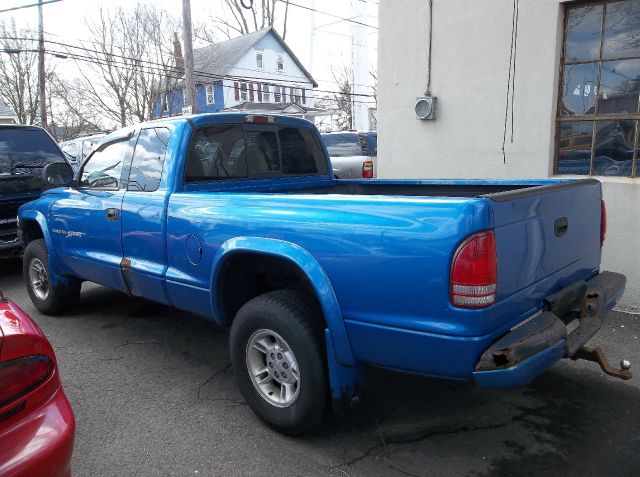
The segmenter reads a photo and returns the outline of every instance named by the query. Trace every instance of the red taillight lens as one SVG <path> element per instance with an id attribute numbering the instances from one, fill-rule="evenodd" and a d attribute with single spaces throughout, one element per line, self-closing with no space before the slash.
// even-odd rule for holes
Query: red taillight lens
<path id="1" fill-rule="evenodd" d="M 53 362 L 48 356 L 42 355 L 36 355 L 12 360 L 0 364 L 0 408 L 16 400 L 25 395 L 47 379 L 53 369 Z"/>
<path id="2" fill-rule="evenodd" d="M 245 119 L 246 123 L 253 123 L 260 124 L 275 123 L 275 119 L 273 116 L 261 115 L 247 115 Z"/>
<path id="3" fill-rule="evenodd" d="M 607 228 L 607 219 L 606 206 L 604 200 L 601 200 L 601 216 L 600 239 L 600 243 L 601 249 L 603 246 L 605 241 Z"/>
<path id="4" fill-rule="evenodd" d="M 362 177 L 368 179 L 373 178 L 373 162 L 371 161 L 365 161 L 364 163 L 363 161 L 362 172 Z"/>
<path id="5" fill-rule="evenodd" d="M 450 300 L 453 305 L 464 308 L 481 308 L 489 306 L 495 303 L 497 278 L 497 257 L 494 231 L 487 231 L 472 235 L 459 246 L 454 256 L 451 269 L 450 294 Z"/>

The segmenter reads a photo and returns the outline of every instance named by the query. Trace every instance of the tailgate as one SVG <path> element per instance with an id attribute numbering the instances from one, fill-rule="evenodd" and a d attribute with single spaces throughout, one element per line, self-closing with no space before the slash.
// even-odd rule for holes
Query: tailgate
<path id="1" fill-rule="evenodd" d="M 598 272 L 600 261 L 601 186 L 597 180 L 587 180 L 564 181 L 554 184 L 489 195 L 492 203 L 498 260 L 497 302 L 514 298 L 514 312 L 523 312 L 532 307 L 539 308 L 546 296 L 578 280 L 587 280 Z"/>

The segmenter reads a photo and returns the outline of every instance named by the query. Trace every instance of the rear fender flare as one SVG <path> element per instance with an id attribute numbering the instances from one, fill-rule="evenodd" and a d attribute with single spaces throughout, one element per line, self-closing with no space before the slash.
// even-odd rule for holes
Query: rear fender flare
<path id="1" fill-rule="evenodd" d="M 276 256 L 288 260 L 297 266 L 304 273 L 311 284 L 320 303 L 333 343 L 336 360 L 341 364 L 348 366 L 353 366 L 355 362 L 344 322 L 334 290 L 327 275 L 319 263 L 308 251 L 293 243 L 281 240 L 257 237 L 237 237 L 228 240 L 221 245 L 217 252 L 213 262 L 213 270 L 211 280 L 212 290 L 218 290 L 217 286 L 220 279 L 220 272 L 223 268 L 224 262 L 236 253 L 245 252 Z M 220 300 L 217 299 L 217 293 L 212 293 L 212 308 L 217 316 L 223 316 Z"/>

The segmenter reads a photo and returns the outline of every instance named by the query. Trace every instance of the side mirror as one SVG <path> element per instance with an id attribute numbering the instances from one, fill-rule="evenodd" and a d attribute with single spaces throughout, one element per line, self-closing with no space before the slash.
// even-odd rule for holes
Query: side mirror
<path id="1" fill-rule="evenodd" d="M 42 178 L 45 184 L 45 188 L 61 187 L 70 185 L 73 179 L 74 172 L 71 166 L 65 162 L 59 162 L 57 163 L 50 163 L 45 166 L 42 171 Z"/>

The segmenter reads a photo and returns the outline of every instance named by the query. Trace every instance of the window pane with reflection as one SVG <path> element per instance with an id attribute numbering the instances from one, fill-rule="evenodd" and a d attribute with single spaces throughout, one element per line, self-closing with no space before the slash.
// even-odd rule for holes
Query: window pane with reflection
<path id="1" fill-rule="evenodd" d="M 593 121 L 569 121 L 558 124 L 560 129 L 559 140 L 558 158 L 557 171 L 558 174 L 569 174 L 590 175 L 590 168 L 592 141 Z"/>
<path id="2" fill-rule="evenodd" d="M 600 52 L 601 35 L 603 8 L 602 4 L 601 5 L 585 6 L 569 10 L 567 14 L 567 23 L 565 53 L 565 62 L 587 61 L 598 59 Z"/>
<path id="3" fill-rule="evenodd" d="M 588 64 L 567 65 L 564 70 L 563 81 L 563 98 L 561 115 L 566 116 L 593 114 L 595 107 L 595 100 L 597 87 L 598 67 L 597 63 L 586 63 Z"/>
<path id="4" fill-rule="evenodd" d="M 607 4 L 603 45 L 603 58 L 623 58 L 627 57 L 640 56 L 640 2 L 636 1 L 622 1 Z"/>
<path id="5" fill-rule="evenodd" d="M 594 167 L 594 174 L 604 176 L 623 176 L 627 177 L 631 176 L 632 170 L 633 151 L 636 127 L 636 121 L 632 120 L 623 120 L 621 121 L 598 121 L 596 124 L 596 137 Z"/>

